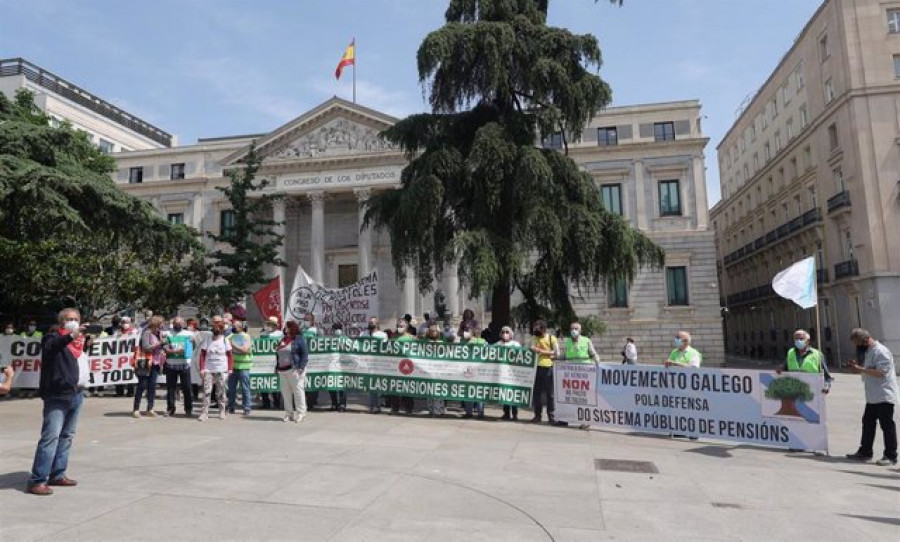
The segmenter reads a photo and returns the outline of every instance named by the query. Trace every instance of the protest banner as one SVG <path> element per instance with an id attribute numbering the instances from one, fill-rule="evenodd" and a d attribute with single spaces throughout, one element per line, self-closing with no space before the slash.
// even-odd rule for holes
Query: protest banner
<path id="1" fill-rule="evenodd" d="M 654 433 L 675 434 L 714 440 L 736 441 L 761 445 L 823 451 L 828 449 L 823 375 L 800 373 L 776 373 L 730 369 L 686 369 L 647 365 L 625 366 L 616 364 L 578 365 L 560 363 L 555 368 L 556 419 L 570 423 Z"/>
<path id="2" fill-rule="evenodd" d="M 346 335 L 356 336 L 366 325 L 368 318 L 379 314 L 379 289 L 377 271 L 373 271 L 352 284 L 343 288 L 327 288 L 307 275 L 302 268 L 298 267 L 288 299 L 285 321 L 289 319 L 299 322 L 303 321 L 304 316 L 311 313 L 315 316 L 317 326 L 324 334 L 330 334 L 332 324 L 341 323 Z"/>
<path id="3" fill-rule="evenodd" d="M 530 405 L 536 365 L 534 355 L 530 350 L 489 345 L 470 345 L 455 343 L 410 341 L 403 342 L 341 336 L 337 337 L 318 337 L 309 341 L 310 354 L 307 369 L 307 390 L 343 390 L 453 400 L 498 403 L 524 407 Z M 272 378 L 275 362 L 274 341 L 261 339 L 254 342 L 254 364 L 251 373 L 251 388 L 255 391 L 278 391 L 278 378 Z"/>
<path id="4" fill-rule="evenodd" d="M 95 338 L 80 360 L 80 364 L 86 364 L 86 370 L 90 372 L 84 387 L 93 387 L 118 384 L 130 384 L 138 382 L 131 363 L 138 338 L 135 334 L 127 337 L 111 337 Z M 33 389 L 39 387 L 41 362 L 41 339 L 35 339 L 18 336 L 0 336 L 0 366 L 11 365 L 16 373 L 13 388 Z"/>

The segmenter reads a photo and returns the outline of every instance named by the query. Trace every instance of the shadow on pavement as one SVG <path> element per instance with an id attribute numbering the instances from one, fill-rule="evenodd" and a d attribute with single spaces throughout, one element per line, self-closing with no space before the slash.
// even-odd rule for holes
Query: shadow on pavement
<path id="1" fill-rule="evenodd" d="M 0 490 L 10 490 L 23 491 L 30 476 L 30 472 L 21 471 L 16 472 L 0 474 Z"/>
<path id="2" fill-rule="evenodd" d="M 836 472 L 874 478 L 883 479 L 895 479 L 898 477 L 896 475 L 888 473 L 883 474 L 881 473 L 874 473 L 853 471 L 841 470 L 836 471 Z M 895 472 L 900 472 L 900 469 L 889 469 Z"/>
<path id="3" fill-rule="evenodd" d="M 859 519 L 892 525 L 900 526 L 900 518 L 896 518 L 873 516 L 868 516 L 848 514 L 839 514 L 842 516 L 852 518 Z"/>
<path id="4" fill-rule="evenodd" d="M 900 486 L 893 486 L 874 484 L 862 484 L 873 488 L 888 490 L 891 491 L 900 492 Z"/>

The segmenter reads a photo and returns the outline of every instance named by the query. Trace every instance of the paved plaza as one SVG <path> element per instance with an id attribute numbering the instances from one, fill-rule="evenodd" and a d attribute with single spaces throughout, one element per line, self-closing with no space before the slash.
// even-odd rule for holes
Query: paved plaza
<path id="1" fill-rule="evenodd" d="M 202 424 L 187 418 L 131 419 L 130 398 L 87 398 L 68 472 L 80 482 L 78 488 L 58 488 L 52 497 L 36 497 L 23 492 L 40 426 L 40 399 L 17 399 L 0 401 L 0 540 L 429 540 L 900 540 L 900 469 L 848 462 L 841 457 L 857 448 L 863 389 L 857 377 L 839 374 L 829 401 L 829 436 L 833 458 L 748 446 L 539 425 L 445 418 L 374 416 L 360 412 L 314 412 L 300 425 L 282 423 L 280 412 L 257 410 L 248 418 L 235 416 Z M 598 469 L 598 459 L 651 462 L 656 474 Z M 875 454 L 883 450 L 879 431 Z"/>

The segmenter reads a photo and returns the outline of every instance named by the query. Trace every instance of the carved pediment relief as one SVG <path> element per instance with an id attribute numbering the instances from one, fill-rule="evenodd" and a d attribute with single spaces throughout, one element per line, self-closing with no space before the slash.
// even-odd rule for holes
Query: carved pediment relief
<path id="1" fill-rule="evenodd" d="M 378 137 L 379 130 L 370 126 L 351 121 L 345 118 L 338 117 L 313 130 L 298 137 L 289 143 L 268 155 L 266 160 L 285 160 L 359 154 L 393 150 L 397 146 Z"/>

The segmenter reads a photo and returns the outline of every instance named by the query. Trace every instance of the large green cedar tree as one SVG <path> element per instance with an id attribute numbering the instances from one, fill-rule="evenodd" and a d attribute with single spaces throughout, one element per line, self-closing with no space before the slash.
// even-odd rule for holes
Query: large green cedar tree
<path id="1" fill-rule="evenodd" d="M 611 88 L 597 75 L 602 57 L 596 38 L 547 25 L 548 0 L 451 0 L 445 15 L 446 24 L 423 39 L 417 55 L 419 77 L 433 112 L 408 116 L 384 132 L 383 137 L 401 147 L 410 158 L 397 190 L 380 193 L 370 198 L 365 221 L 390 232 L 393 266 L 402 277 L 408 264 L 416 271 L 420 290 L 431 290 L 434 276 L 456 260 L 461 278 L 475 296 L 491 292 L 493 321 L 501 325 L 511 321 L 511 296 L 516 288 L 524 295 L 523 312 L 525 320 L 548 315 L 560 326 L 576 319 L 569 288 L 595 288 L 617 278 L 631 281 L 642 266 L 657 267 L 664 263 L 664 251 L 620 216 L 607 212 L 589 174 L 581 171 L 565 152 L 542 148 L 536 142 L 551 134 L 578 135 L 597 111 L 611 101 Z"/>

